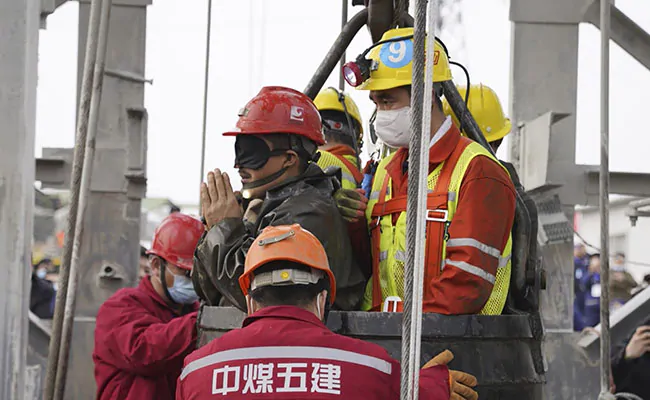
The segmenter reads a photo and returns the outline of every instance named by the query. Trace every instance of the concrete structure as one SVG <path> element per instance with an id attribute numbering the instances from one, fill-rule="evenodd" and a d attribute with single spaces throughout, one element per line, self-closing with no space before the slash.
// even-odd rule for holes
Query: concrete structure
<path id="1" fill-rule="evenodd" d="M 632 226 L 629 218 L 626 214 L 628 204 L 637 198 L 626 197 L 614 200 L 610 204 L 610 251 L 612 255 L 619 251 L 625 253 L 628 264 L 628 269 L 637 281 L 641 281 L 644 275 L 650 274 L 650 248 L 647 241 L 650 236 L 650 218 L 639 218 L 636 226 Z M 594 246 L 598 247 L 600 231 L 600 221 L 597 207 L 576 207 L 576 213 L 575 224 L 576 230 L 585 241 Z M 588 252 L 596 250 L 588 248 Z"/>
<path id="2" fill-rule="evenodd" d="M 511 136 L 510 158 L 518 169 L 524 186 L 533 192 L 540 214 L 540 225 L 544 211 L 540 206 L 540 202 L 557 196 L 569 221 L 573 220 L 574 204 L 598 205 L 599 181 L 598 165 L 575 165 L 576 136 L 576 118 L 579 24 L 585 22 L 598 26 L 599 1 L 589 0 L 510 0 L 510 19 L 513 23 L 512 32 L 510 115 L 516 128 Z M 541 300 L 541 312 L 546 330 L 547 384 L 545 388 L 545 399 L 568 399 L 597 398 L 599 391 L 598 362 L 587 358 L 576 350 L 578 335 L 572 332 L 573 273 L 572 256 L 572 235 L 562 234 L 564 240 L 556 240 L 552 243 L 541 243 L 548 284 Z M 612 4 L 611 11 L 611 38 L 643 65 L 650 68 L 647 56 L 650 52 L 650 35 Z M 610 173 L 610 193 L 650 197 L 649 174 Z"/>
<path id="3" fill-rule="evenodd" d="M 31 251 L 34 197 L 34 166 L 33 159 L 35 140 L 36 98 L 40 0 L 3 0 L 0 9 L 0 120 L 2 124 L 0 131 L 0 253 L 4 259 L 0 266 L 0 353 L 0 399 L 24 399 L 26 393 L 34 393 L 36 371 L 30 368 L 29 381 L 26 377 L 26 354 L 28 330 L 28 305 L 31 271 Z"/>

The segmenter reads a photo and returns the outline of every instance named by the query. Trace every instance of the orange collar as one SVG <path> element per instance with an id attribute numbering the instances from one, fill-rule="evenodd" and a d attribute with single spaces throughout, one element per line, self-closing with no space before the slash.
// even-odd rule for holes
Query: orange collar
<path id="1" fill-rule="evenodd" d="M 456 126 L 452 124 L 448 131 L 429 149 L 429 172 L 433 171 L 437 165 L 448 158 L 460 141 L 461 136 L 460 132 Z M 399 148 L 392 160 L 386 165 L 386 169 L 392 180 L 395 191 L 398 192 L 402 182 L 405 182 L 406 172 L 403 172 L 403 165 L 408 159 L 408 148 Z"/>
<path id="2" fill-rule="evenodd" d="M 326 150 L 324 150 L 334 155 L 343 156 L 356 156 L 356 154 L 352 148 L 346 145 L 339 144 L 332 147 Z"/>

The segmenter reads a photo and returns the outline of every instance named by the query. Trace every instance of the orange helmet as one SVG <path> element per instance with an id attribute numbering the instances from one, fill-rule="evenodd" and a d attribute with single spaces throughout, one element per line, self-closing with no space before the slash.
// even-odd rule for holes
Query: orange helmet
<path id="1" fill-rule="evenodd" d="M 222 134 L 226 136 L 274 134 L 274 133 L 293 134 L 308 138 L 320 146 L 325 144 L 322 128 L 322 123 L 319 111 L 309 97 L 302 93 L 293 89 L 278 86 L 262 87 L 260 92 L 239 112 L 239 118 L 235 130 Z"/>
<path id="2" fill-rule="evenodd" d="M 315 283 L 325 274 L 330 278 L 330 302 L 334 303 L 336 292 L 336 283 L 334 275 L 330 269 L 326 252 L 319 240 L 312 234 L 297 224 L 280 226 L 271 226 L 264 229 L 252 244 L 246 256 L 244 272 L 239 279 L 240 287 L 246 296 L 250 290 L 264 286 L 278 286 Z M 281 260 L 290 261 L 310 267 L 313 271 L 309 272 L 289 268 L 276 270 L 254 276 L 254 271 L 260 267 L 271 262 Z"/>
<path id="3" fill-rule="evenodd" d="M 154 233 L 151 248 L 147 253 L 158 256 L 171 263 L 183 269 L 188 270 L 192 270 L 194 251 L 205 229 L 201 221 L 188 215 L 177 212 L 167 216 L 156 229 Z"/>

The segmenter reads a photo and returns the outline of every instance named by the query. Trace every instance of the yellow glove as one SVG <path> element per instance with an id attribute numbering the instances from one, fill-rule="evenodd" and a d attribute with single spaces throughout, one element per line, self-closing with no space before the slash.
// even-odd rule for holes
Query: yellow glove
<path id="1" fill-rule="evenodd" d="M 338 209 L 343 218 L 349 222 L 353 222 L 357 221 L 364 216 L 367 208 L 368 199 L 364 195 L 364 191 L 360 189 L 340 189 L 333 195 Z"/>
<path id="2" fill-rule="evenodd" d="M 477 379 L 472 375 L 461 371 L 449 370 L 450 386 L 450 400 L 478 400 L 478 395 L 476 391 L 471 389 L 477 385 Z M 448 350 L 445 350 L 437 355 L 424 365 L 423 369 L 439 365 L 446 365 L 453 360 L 454 356 L 452 352 Z"/>

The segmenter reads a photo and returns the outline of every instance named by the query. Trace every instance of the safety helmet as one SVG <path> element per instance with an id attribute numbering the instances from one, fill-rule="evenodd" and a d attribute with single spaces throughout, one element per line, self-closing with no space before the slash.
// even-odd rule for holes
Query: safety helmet
<path id="1" fill-rule="evenodd" d="M 155 230 L 152 241 L 151 249 L 146 254 L 158 256 L 171 263 L 183 269 L 188 270 L 192 269 L 194 251 L 205 229 L 201 221 L 188 215 L 179 212 L 168 215 Z"/>
<path id="2" fill-rule="evenodd" d="M 330 87 L 321 91 L 314 100 L 315 105 L 319 111 L 339 111 L 343 113 L 347 112 L 358 124 L 360 129 L 360 133 L 363 133 L 363 125 L 360 112 L 356 104 L 348 93 L 340 92 L 334 88 Z M 340 99 L 339 95 L 342 95 L 345 103 L 345 110 Z"/>
<path id="3" fill-rule="evenodd" d="M 326 274 L 329 278 L 330 284 L 330 302 L 333 303 L 336 295 L 336 283 L 334 275 L 330 269 L 327 255 L 323 246 L 317 238 L 311 233 L 297 224 L 278 226 L 269 226 L 260 233 L 248 250 L 245 260 L 244 272 L 239 279 L 241 290 L 246 295 L 257 287 L 268 286 L 283 286 L 316 283 Z M 255 275 L 255 270 L 273 261 L 288 261 L 297 263 L 311 268 L 310 272 L 290 268 L 286 269 L 279 269 Z"/>
<path id="4" fill-rule="evenodd" d="M 379 42 L 389 41 L 373 48 L 366 57 L 371 60 L 369 78 L 356 88 L 362 90 L 386 90 L 412 84 L 413 34 L 413 28 L 399 28 L 386 31 Z M 445 50 L 437 39 L 434 45 L 434 65 L 433 82 L 444 82 L 452 79 L 448 56 Z M 397 38 L 411 36 L 408 40 L 391 40 Z"/>
<path id="5" fill-rule="evenodd" d="M 511 123 L 510 119 L 506 117 L 499 99 L 495 92 L 488 86 L 481 84 L 471 85 L 469 94 L 467 107 L 486 138 L 487 142 L 493 142 L 503 138 L 511 131 Z M 459 121 L 448 102 L 444 99 L 443 104 L 443 110 L 445 114 L 451 116 L 456 125 L 460 126 Z M 465 98 L 467 90 L 466 86 L 458 86 L 457 88 L 461 97 Z"/>
<path id="6" fill-rule="evenodd" d="M 277 86 L 263 87 L 257 95 L 251 100 L 246 105 L 239 113 L 239 119 L 234 130 L 222 134 L 226 136 L 251 135 L 258 135 L 279 133 L 284 134 L 293 134 L 307 138 L 319 145 L 325 144 L 322 129 L 322 123 L 320 115 L 314 104 L 309 97 L 302 93 L 293 89 Z"/>

